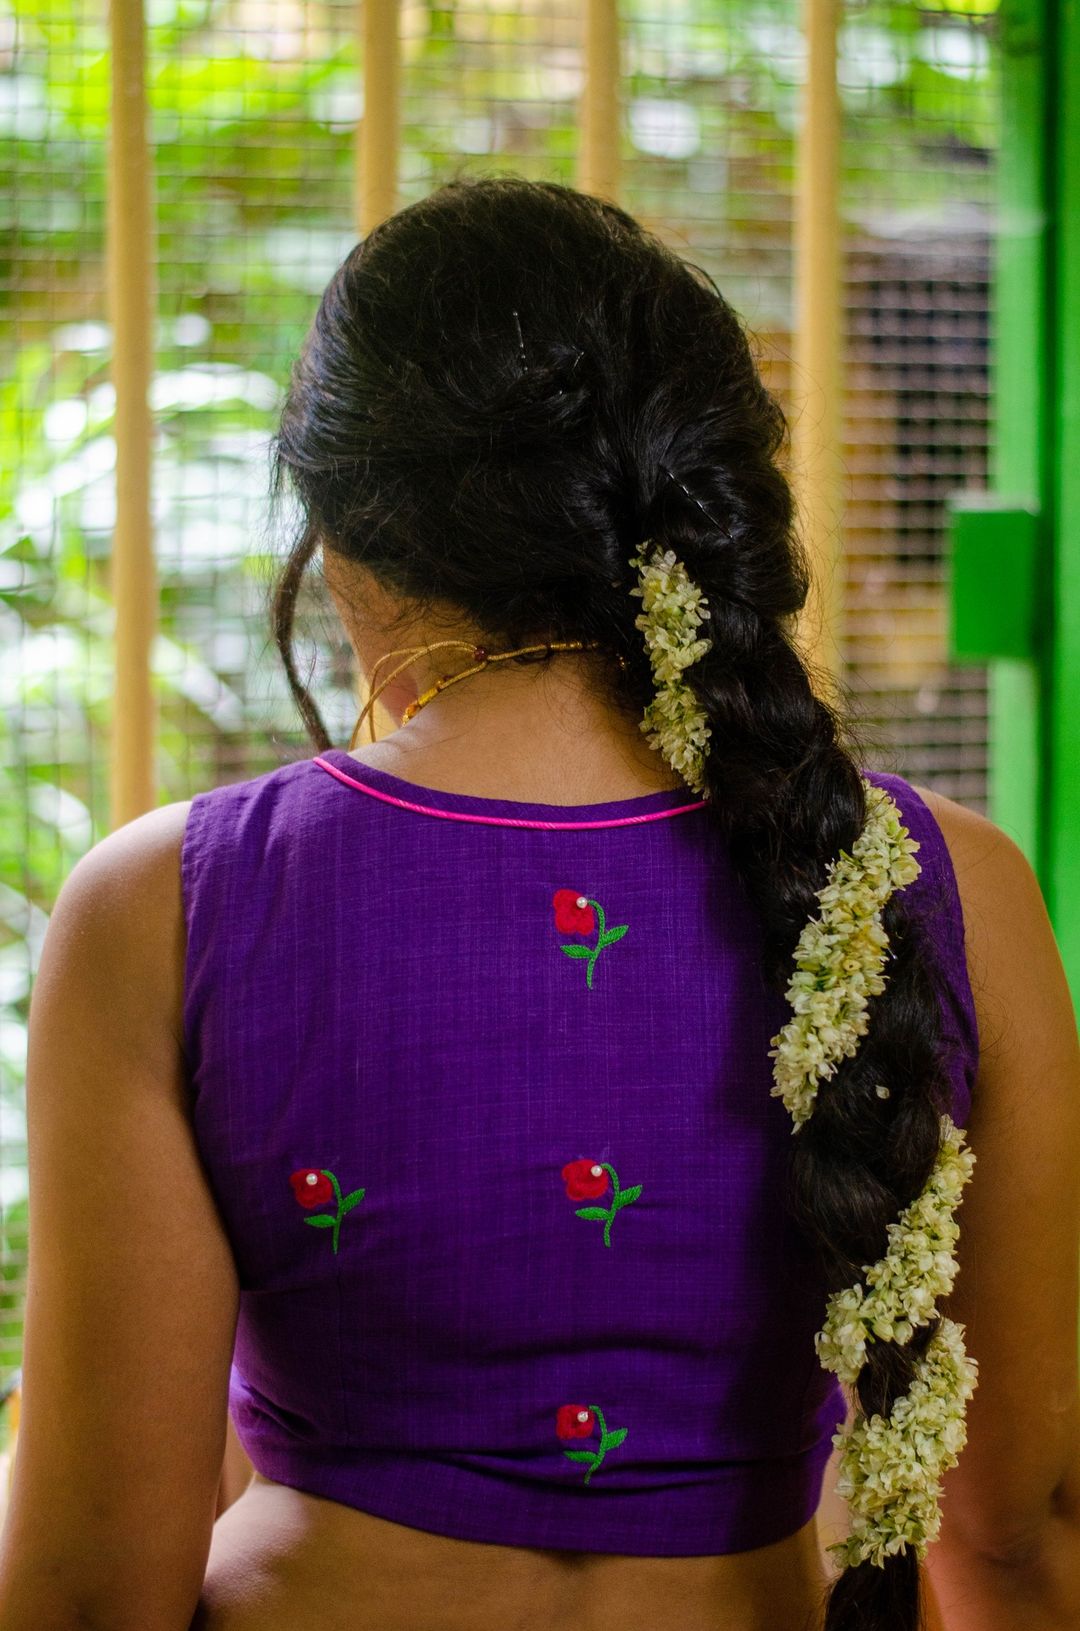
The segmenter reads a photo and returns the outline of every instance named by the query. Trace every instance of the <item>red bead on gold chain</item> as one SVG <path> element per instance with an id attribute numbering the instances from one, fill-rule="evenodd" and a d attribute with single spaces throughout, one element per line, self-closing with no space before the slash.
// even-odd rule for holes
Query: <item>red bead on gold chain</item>
<path id="1" fill-rule="evenodd" d="M 424 704 L 448 685 L 479 671 L 490 662 L 504 660 L 514 656 L 539 651 L 550 653 L 556 650 L 579 650 L 599 649 L 600 642 L 567 641 L 563 642 L 550 642 L 517 648 L 511 651 L 491 654 L 482 646 L 474 646 L 472 652 L 476 665 L 455 674 L 444 673 L 431 687 L 403 709 L 402 723 L 407 722 Z M 370 708 L 374 698 L 374 693 L 365 709 L 365 713 Z M 622 657 L 619 657 L 620 666 L 624 666 Z"/>

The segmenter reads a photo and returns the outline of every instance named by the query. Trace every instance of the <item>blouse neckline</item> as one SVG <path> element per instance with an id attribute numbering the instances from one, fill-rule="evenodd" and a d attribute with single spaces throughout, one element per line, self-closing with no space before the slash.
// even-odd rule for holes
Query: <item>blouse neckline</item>
<path id="1" fill-rule="evenodd" d="M 551 829 L 603 827 L 637 824 L 706 808 L 707 801 L 696 796 L 690 788 L 661 789 L 647 794 L 589 804 L 567 805 L 500 799 L 434 789 L 408 781 L 389 772 L 361 763 L 345 750 L 331 747 L 312 759 L 313 764 L 343 784 L 397 806 L 431 816 L 497 825 Z"/>

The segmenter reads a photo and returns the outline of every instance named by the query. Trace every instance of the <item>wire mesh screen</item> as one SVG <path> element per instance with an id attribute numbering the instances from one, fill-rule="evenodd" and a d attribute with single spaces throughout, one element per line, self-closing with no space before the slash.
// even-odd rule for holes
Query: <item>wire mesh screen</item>
<path id="1" fill-rule="evenodd" d="M 161 627 L 154 650 L 160 800 L 165 803 L 311 752 L 269 636 L 266 593 L 285 541 L 267 529 L 267 446 L 289 370 L 324 284 L 355 239 L 355 131 L 365 103 L 353 0 L 236 0 L 203 8 L 158 0 L 148 27 L 148 75 L 155 170 L 159 312 L 153 394 L 155 543 Z M 104 205 L 108 70 L 105 1 L 0 0 L 3 250 L 0 262 L 0 821 L 0 1246 L 0 1368 L 9 1377 L 19 1364 L 26 1249 L 25 1050 L 29 996 L 47 917 L 70 865 L 107 830 L 106 773 L 112 662 L 109 578 L 115 451 L 104 275 Z M 844 658 L 877 743 L 874 761 L 984 808 L 987 733 L 984 672 L 947 663 L 943 572 L 945 500 L 952 488 L 983 484 L 987 449 L 987 317 L 996 121 L 994 15 L 953 0 L 941 10 L 850 2 L 841 35 L 847 383 Z M 791 0 L 623 0 L 623 203 L 709 271 L 758 334 L 770 383 L 788 393 L 792 339 L 794 139 L 806 57 Z M 411 202 L 451 175 L 500 169 L 573 183 L 583 69 L 579 7 L 571 0 L 402 5 L 401 203 Z M 357 711 L 349 653 L 316 565 L 300 604 L 296 649 L 334 741 L 344 745 Z"/>

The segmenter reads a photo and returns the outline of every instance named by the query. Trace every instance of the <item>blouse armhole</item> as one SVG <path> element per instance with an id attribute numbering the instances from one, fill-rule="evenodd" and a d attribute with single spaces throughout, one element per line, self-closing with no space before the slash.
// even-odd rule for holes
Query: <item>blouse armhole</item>
<path id="1" fill-rule="evenodd" d="M 977 1015 L 968 962 L 962 898 L 952 858 L 943 830 L 924 798 L 906 778 L 892 774 L 875 778 L 885 782 L 900 811 L 902 821 L 920 847 L 915 856 L 922 868 L 919 876 L 910 886 L 918 903 L 918 914 L 938 954 L 943 1042 L 952 1089 L 951 1117 L 958 1127 L 964 1127 L 970 1112 L 978 1067 L 980 1042 Z"/>
<path id="2" fill-rule="evenodd" d="M 214 981 L 213 954 L 219 910 L 214 898 L 220 892 L 219 857 L 224 800 L 228 787 L 205 790 L 194 795 L 190 802 L 181 845 L 181 890 L 186 937 L 182 1022 L 183 1050 L 191 1086 L 197 1087 L 202 1014 Z"/>

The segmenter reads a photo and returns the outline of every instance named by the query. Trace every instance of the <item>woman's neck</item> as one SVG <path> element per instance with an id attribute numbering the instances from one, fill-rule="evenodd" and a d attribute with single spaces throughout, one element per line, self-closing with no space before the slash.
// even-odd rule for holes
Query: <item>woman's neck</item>
<path id="1" fill-rule="evenodd" d="M 685 786 L 683 781 L 647 741 L 634 718 L 618 711 L 595 690 L 582 685 L 580 674 L 511 670 L 506 664 L 464 679 L 440 693 L 402 725 L 397 721 L 409 698 L 397 692 L 386 711 L 378 704 L 377 740 L 372 744 L 367 728 L 351 751 L 358 761 L 433 789 L 529 802 L 593 803 Z"/>

